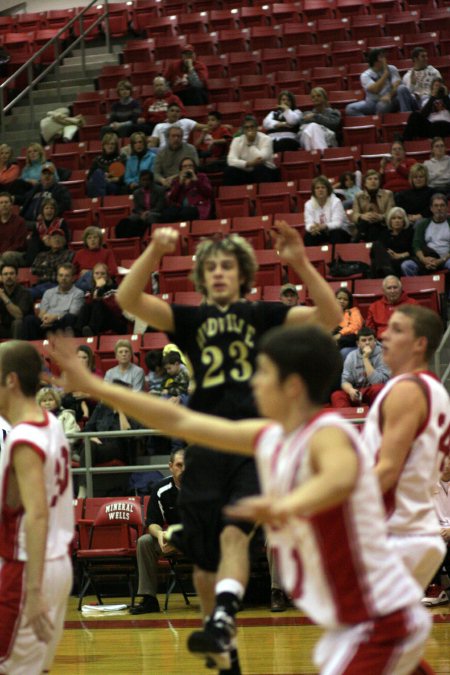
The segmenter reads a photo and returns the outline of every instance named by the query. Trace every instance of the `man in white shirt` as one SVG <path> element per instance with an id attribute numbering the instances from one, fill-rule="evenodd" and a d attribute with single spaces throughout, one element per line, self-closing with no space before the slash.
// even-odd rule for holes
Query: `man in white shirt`
<path id="1" fill-rule="evenodd" d="M 167 132 L 171 127 L 176 126 L 182 129 L 183 133 L 183 142 L 187 142 L 192 131 L 196 130 L 203 131 L 206 127 L 206 125 L 200 124 L 189 118 L 181 118 L 182 110 L 176 103 L 172 103 L 168 108 L 166 121 L 160 123 L 155 126 L 149 140 L 152 145 L 161 149 L 165 147 L 167 143 Z"/>
<path id="2" fill-rule="evenodd" d="M 227 158 L 228 167 L 224 172 L 223 185 L 240 185 L 264 182 L 274 182 L 280 179 L 279 171 L 276 167 L 273 160 L 274 156 L 272 138 L 258 131 L 258 123 L 255 117 L 251 115 L 245 115 L 242 126 L 242 135 L 234 138 L 231 144 Z"/>
<path id="3" fill-rule="evenodd" d="M 388 112 L 395 112 L 399 110 L 399 102 L 397 96 L 397 90 L 401 82 L 400 76 L 397 68 L 392 65 L 388 65 L 384 50 L 379 48 L 370 50 L 368 57 L 369 68 L 362 73 L 360 77 L 361 85 L 365 92 L 365 100 L 352 103 L 347 105 L 345 110 L 346 116 L 356 116 L 382 114 Z"/>
<path id="4" fill-rule="evenodd" d="M 402 84 L 397 88 L 397 95 L 399 102 L 401 111 L 416 111 L 420 109 L 430 95 L 432 81 L 437 77 L 441 77 L 440 72 L 434 67 L 428 64 L 428 55 L 426 50 L 422 46 L 417 46 L 412 50 L 411 55 L 413 63 L 413 67 L 405 73 L 402 80 Z"/>

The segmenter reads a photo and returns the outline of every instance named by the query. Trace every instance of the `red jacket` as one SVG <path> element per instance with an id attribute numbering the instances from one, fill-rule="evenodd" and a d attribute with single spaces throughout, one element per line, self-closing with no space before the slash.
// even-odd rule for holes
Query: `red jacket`
<path id="1" fill-rule="evenodd" d="M 400 304 L 417 304 L 416 300 L 408 297 L 406 293 L 402 292 L 399 301 L 395 304 L 390 304 L 385 296 L 371 304 L 368 309 L 368 313 L 366 319 L 366 326 L 374 330 L 376 334 L 377 339 L 380 339 L 386 328 L 391 315 Z"/>
<path id="2" fill-rule="evenodd" d="M 110 275 L 113 276 L 117 274 L 117 265 L 113 253 L 109 248 L 102 248 L 94 250 L 90 250 L 86 248 L 80 249 L 75 255 L 73 262 L 77 273 L 84 269 L 88 269 L 92 270 L 95 265 L 100 262 L 107 264 Z"/>
<path id="3" fill-rule="evenodd" d="M 183 77 L 186 73 L 183 69 L 184 60 L 180 59 L 179 60 L 170 62 L 164 75 L 166 79 L 170 84 L 171 89 L 176 93 L 187 88 L 188 85 L 177 83 L 178 79 Z M 207 85 L 208 73 L 206 65 L 200 61 L 195 60 L 193 65 L 196 73 L 206 89 Z"/>
<path id="4" fill-rule="evenodd" d="M 174 179 L 172 186 L 167 196 L 168 204 L 180 207 L 183 206 L 185 201 L 191 206 L 198 208 L 199 214 L 199 219 L 206 219 L 210 216 L 212 201 L 212 189 L 211 184 L 206 174 L 197 173 L 197 181 L 191 181 L 188 185 L 180 184 L 178 177 Z"/>
<path id="5" fill-rule="evenodd" d="M 167 117 L 167 109 L 172 104 L 176 104 L 180 107 L 183 118 L 185 115 L 185 110 L 182 101 L 174 94 L 170 91 L 167 91 L 162 98 L 158 98 L 152 97 L 145 100 L 142 106 L 143 114 L 145 117 L 147 122 L 157 124 L 165 121 Z"/>
<path id="6" fill-rule="evenodd" d="M 7 251 L 24 251 L 26 247 L 26 240 L 28 235 L 28 231 L 23 218 L 18 215 L 12 214 L 8 221 L 4 222 L 0 222 L 0 253 L 3 253 Z"/>

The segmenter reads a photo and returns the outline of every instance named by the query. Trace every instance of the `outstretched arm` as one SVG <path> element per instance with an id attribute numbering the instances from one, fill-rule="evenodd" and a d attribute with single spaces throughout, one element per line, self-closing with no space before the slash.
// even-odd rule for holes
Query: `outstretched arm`
<path id="1" fill-rule="evenodd" d="M 273 494 L 247 498 L 225 509 L 228 516 L 269 524 L 275 527 L 281 526 L 292 517 L 309 517 L 339 505 L 346 500 L 354 489 L 358 473 L 358 458 L 349 438 L 341 429 L 331 427 L 317 431 L 310 441 L 310 453 L 314 475 L 303 484 L 296 487 L 286 495 L 274 499 Z"/>
<path id="2" fill-rule="evenodd" d="M 383 418 L 382 441 L 375 470 L 383 494 L 394 487 L 398 480 L 415 436 L 427 417 L 428 407 L 425 395 L 417 383 L 407 380 L 397 384 L 388 394 L 383 404 L 382 416 Z"/>
<path id="3" fill-rule="evenodd" d="M 101 401 L 135 419 L 149 428 L 155 428 L 168 435 L 182 438 L 187 441 L 237 454 L 253 455 L 255 438 L 261 429 L 267 425 L 267 421 L 259 420 L 231 421 L 221 418 L 191 411 L 183 406 L 178 406 L 147 393 L 135 392 L 113 384 L 108 383 L 92 374 L 86 369 L 80 369 L 74 346 L 70 339 L 59 336 L 51 339 L 48 349 L 49 356 L 56 362 L 64 373 L 56 383 L 67 391 L 81 390 L 87 392 L 91 397 Z"/>
<path id="4" fill-rule="evenodd" d="M 284 221 L 276 221 L 273 231 L 274 246 L 278 253 L 283 263 L 290 265 L 308 287 L 309 294 L 316 307 L 295 307 L 289 310 L 286 321 L 287 324 L 296 325 L 307 323 L 317 324 L 326 329 L 332 330 L 342 321 L 342 311 L 330 286 L 319 273 L 309 260 L 302 240 L 298 232 Z"/>
<path id="5" fill-rule="evenodd" d="M 122 309 L 129 312 L 156 329 L 169 332 L 174 330 L 174 322 L 172 310 L 169 304 L 158 298 L 144 292 L 144 290 L 153 272 L 157 270 L 164 255 L 168 253 L 172 253 L 175 249 L 178 237 L 178 232 L 172 228 L 158 228 L 153 235 L 151 243 L 134 264 L 120 285 L 117 292 L 117 300 Z"/>

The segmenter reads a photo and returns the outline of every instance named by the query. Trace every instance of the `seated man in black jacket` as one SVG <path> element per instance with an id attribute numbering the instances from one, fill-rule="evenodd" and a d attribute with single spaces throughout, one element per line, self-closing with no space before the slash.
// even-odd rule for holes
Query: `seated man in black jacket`
<path id="1" fill-rule="evenodd" d="M 40 180 L 27 194 L 22 209 L 21 214 L 27 222 L 34 223 L 41 212 L 41 208 L 43 200 L 51 196 L 55 201 L 57 205 L 58 211 L 56 215 L 60 216 L 66 211 L 71 209 L 71 195 L 67 188 L 57 182 L 55 177 L 56 167 L 52 162 L 46 162 L 42 167 L 41 176 Z"/>
<path id="2" fill-rule="evenodd" d="M 177 507 L 178 493 L 184 468 L 184 450 L 178 450 L 171 453 L 169 463 L 170 476 L 157 483 L 152 491 L 146 518 L 146 529 L 148 533 L 143 535 L 138 539 L 137 548 L 137 557 L 139 577 L 138 595 L 142 595 L 142 602 L 130 610 L 131 614 L 139 614 L 160 612 L 159 604 L 156 596 L 157 590 L 157 562 L 161 556 L 176 552 L 175 548 L 165 540 L 164 528 L 170 525 L 178 524 L 181 520 Z"/>

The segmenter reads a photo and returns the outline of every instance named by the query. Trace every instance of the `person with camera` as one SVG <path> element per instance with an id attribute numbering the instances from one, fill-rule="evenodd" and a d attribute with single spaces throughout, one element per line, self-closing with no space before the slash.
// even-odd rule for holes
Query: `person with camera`
<path id="1" fill-rule="evenodd" d="M 167 194 L 167 207 L 163 210 L 160 222 L 172 222 L 193 220 L 200 219 L 206 219 L 210 216 L 212 203 L 212 186 L 206 174 L 202 173 L 197 173 L 197 164 L 190 158 L 185 158 L 180 162 L 178 175 L 173 181 L 170 190 Z"/>
<path id="2" fill-rule="evenodd" d="M 448 90 L 442 78 L 436 77 L 431 84 L 431 93 L 419 112 L 412 112 L 408 119 L 406 127 L 403 135 L 403 140 L 412 140 L 418 138 L 432 138 L 436 136 L 446 137 L 450 135 L 450 98 Z"/>

